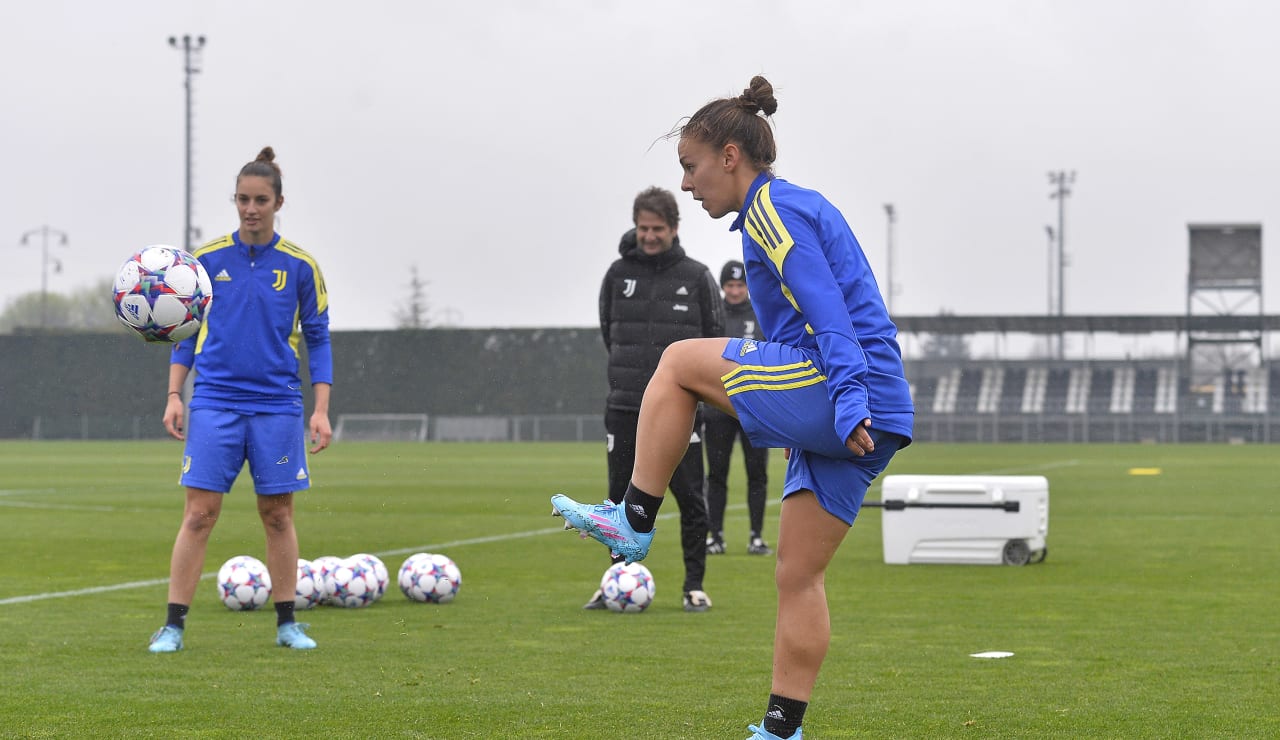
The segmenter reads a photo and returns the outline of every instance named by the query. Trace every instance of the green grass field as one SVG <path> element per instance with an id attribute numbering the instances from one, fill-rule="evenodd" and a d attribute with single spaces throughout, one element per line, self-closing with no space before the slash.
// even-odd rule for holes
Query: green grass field
<path id="1" fill-rule="evenodd" d="M 393 573 L 412 551 L 445 552 L 459 564 L 465 580 L 456 602 L 442 606 L 411 603 L 395 590 L 369 609 L 318 608 L 303 614 L 320 649 L 301 653 L 275 647 L 273 613 L 231 613 L 217 602 L 212 577 L 203 580 L 189 618 L 185 651 L 170 656 L 147 653 L 147 638 L 163 622 L 168 556 L 181 511 L 177 443 L 1 443 L 0 456 L 0 737 L 743 738 L 762 714 L 768 693 L 774 608 L 771 558 L 747 556 L 743 482 L 736 457 L 727 525 L 731 553 L 710 559 L 706 586 L 716 605 L 706 614 L 683 613 L 675 505 L 668 503 L 648 565 L 657 579 L 658 601 L 641 615 L 581 611 L 607 563 L 603 547 L 562 532 L 547 497 L 558 490 L 590 500 L 603 491 L 604 453 L 597 444 L 352 444 L 336 446 L 313 461 L 315 489 L 299 497 L 297 519 L 303 557 L 379 553 Z M 806 738 L 1243 738 L 1280 736 L 1280 491 L 1275 483 L 1276 448 L 1260 446 L 921 445 L 900 453 L 889 473 L 1046 475 L 1052 488 L 1048 560 L 1029 566 L 885 566 L 881 556 L 881 511 L 866 509 L 827 575 L 834 638 L 805 725 Z M 233 490 L 211 542 L 206 574 L 237 553 L 263 557 L 263 537 L 247 484 Z M 979 660 L 968 656 L 983 650 L 1012 650 L 1009 660 Z M 773 500 L 767 514 L 769 540 L 775 540 L 778 507 Z M 774 497 L 782 478 L 782 455 L 773 456 Z M 1159 476 L 1129 476 L 1133 467 L 1159 467 Z"/>

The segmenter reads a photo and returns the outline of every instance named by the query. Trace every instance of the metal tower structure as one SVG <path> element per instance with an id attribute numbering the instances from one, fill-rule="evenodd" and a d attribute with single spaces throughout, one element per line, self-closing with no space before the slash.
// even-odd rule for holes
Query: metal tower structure
<path id="1" fill-rule="evenodd" d="M 1189 260 L 1187 302 L 1188 330 L 1188 367 L 1193 388 L 1211 386 L 1228 373 L 1232 375 L 1261 367 L 1264 362 L 1262 268 L 1262 224 L 1220 224 L 1188 224 Z M 1236 330 L 1216 329 L 1206 320 L 1197 321 L 1197 317 L 1225 317 L 1257 318 L 1256 327 L 1252 321 L 1239 322 Z"/>
<path id="2" fill-rule="evenodd" d="M 206 42 L 205 36 L 184 35 L 180 37 L 171 36 L 168 40 L 170 46 L 183 52 L 185 81 L 185 194 L 184 231 L 180 246 L 189 251 L 199 240 L 199 230 L 192 225 L 193 160 L 192 149 L 193 83 L 193 76 L 200 72 L 200 53 Z"/>

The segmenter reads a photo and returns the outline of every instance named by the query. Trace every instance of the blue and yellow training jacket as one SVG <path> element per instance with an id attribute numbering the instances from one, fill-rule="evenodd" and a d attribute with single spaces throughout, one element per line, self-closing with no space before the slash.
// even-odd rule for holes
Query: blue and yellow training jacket
<path id="1" fill-rule="evenodd" d="M 306 251 L 275 234 L 269 244 L 249 246 L 241 241 L 237 232 L 206 243 L 194 253 L 210 275 L 214 296 L 205 322 L 197 334 L 177 344 L 172 350 L 171 363 L 194 367 L 196 376 L 189 408 L 215 408 L 246 413 L 302 413 L 299 341 L 306 341 L 310 383 L 333 383 L 326 286 L 319 265 Z"/>
<path id="2" fill-rule="evenodd" d="M 744 205 L 730 229 L 741 231 L 749 294 L 762 330 L 769 340 L 816 351 L 835 410 L 836 434 L 846 440 L 863 419 L 871 418 L 873 427 L 911 438 L 914 414 L 909 385 L 905 377 L 896 326 L 891 321 L 868 261 L 843 215 L 822 195 L 762 172 L 753 182 Z"/>

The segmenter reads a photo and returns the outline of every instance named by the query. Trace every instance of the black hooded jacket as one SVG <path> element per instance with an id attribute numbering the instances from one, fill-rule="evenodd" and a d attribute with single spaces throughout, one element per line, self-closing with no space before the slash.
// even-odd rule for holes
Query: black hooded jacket
<path id="1" fill-rule="evenodd" d="M 621 257 L 611 265 L 603 280 L 599 297 L 599 317 L 602 336 L 608 352 L 608 409 L 638 412 L 645 387 L 656 369 L 663 350 L 671 343 L 688 338 L 724 336 L 724 310 L 718 286 L 707 266 L 687 256 L 677 237 L 669 251 L 648 256 L 639 249 L 634 228 L 624 234 L 618 247 Z"/>
<path id="2" fill-rule="evenodd" d="M 766 339 L 758 323 L 753 307 L 748 299 L 736 304 L 723 303 L 725 313 L 726 331 L 726 336 L 738 338 L 747 338 L 762 341 Z"/>

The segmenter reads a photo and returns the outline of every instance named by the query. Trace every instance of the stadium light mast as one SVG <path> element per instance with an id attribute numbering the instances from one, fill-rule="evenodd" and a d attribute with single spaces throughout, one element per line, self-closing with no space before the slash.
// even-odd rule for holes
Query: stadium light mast
<path id="1" fill-rule="evenodd" d="M 170 36 L 167 41 L 171 47 L 181 50 L 184 56 L 185 90 L 185 196 L 184 229 L 181 247 L 186 250 L 190 250 L 192 244 L 198 240 L 198 235 L 192 225 L 192 148 L 193 76 L 200 72 L 200 53 L 206 42 L 204 35 L 193 37 L 185 34 L 181 37 Z"/>
<path id="2" fill-rule="evenodd" d="M 894 241 L 894 229 L 896 221 L 896 211 L 894 205 L 889 202 L 883 205 L 887 218 L 886 265 L 885 283 L 886 281 L 885 296 L 887 312 L 892 315 L 892 306 L 894 290 L 893 273 Z"/>
<path id="3" fill-rule="evenodd" d="M 1057 253 L 1057 314 L 1060 319 L 1064 316 L 1064 270 L 1065 266 L 1064 233 L 1065 202 L 1067 197 L 1071 195 L 1070 186 L 1074 183 L 1076 175 L 1075 171 L 1060 171 L 1048 173 L 1050 183 L 1055 188 L 1049 197 L 1058 200 Z M 1060 328 L 1058 338 L 1058 358 L 1062 359 L 1064 355 L 1063 338 L 1063 333 Z"/>
<path id="4" fill-rule="evenodd" d="M 59 238 L 59 245 L 68 246 L 68 233 L 46 225 L 42 225 L 40 228 L 27 231 L 23 234 L 20 244 L 24 246 L 29 245 L 32 236 L 40 235 L 42 258 L 41 285 L 41 328 L 47 328 L 47 312 L 48 278 L 50 258 L 49 253 L 50 237 L 55 236 Z M 54 257 L 55 271 L 61 271 L 61 263 Z"/>
<path id="5" fill-rule="evenodd" d="M 1046 292 L 1047 300 L 1047 315 L 1053 315 L 1055 306 L 1054 293 L 1054 279 L 1055 275 L 1054 268 L 1055 247 L 1056 243 L 1055 228 L 1051 225 L 1046 225 L 1045 228 L 1048 238 L 1047 259 L 1047 288 Z"/>

